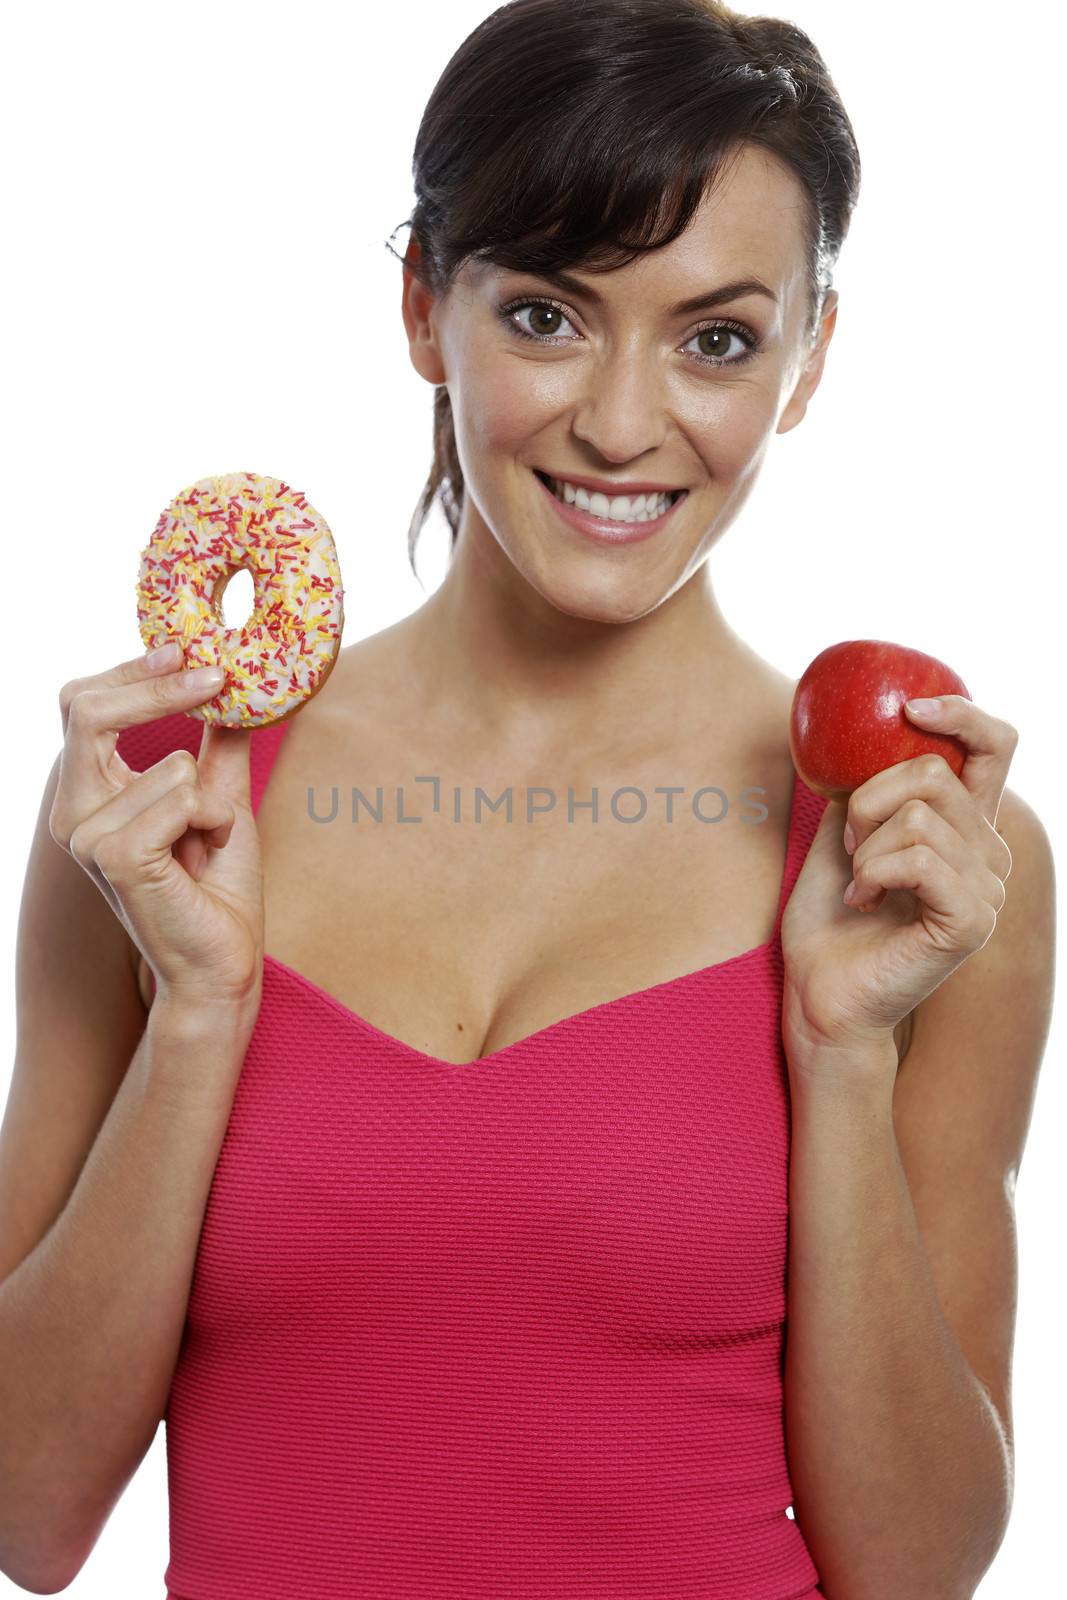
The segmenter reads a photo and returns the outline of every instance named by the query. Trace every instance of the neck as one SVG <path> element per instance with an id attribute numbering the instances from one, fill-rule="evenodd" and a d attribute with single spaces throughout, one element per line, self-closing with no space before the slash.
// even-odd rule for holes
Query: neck
<path id="1" fill-rule="evenodd" d="M 718 727 L 747 711 L 760 660 L 734 633 L 719 609 L 705 564 L 665 600 L 642 616 L 618 620 L 574 616 L 551 603 L 522 575 L 485 525 L 462 527 L 446 577 L 428 601 L 403 624 L 408 662 L 425 711 L 479 730 L 495 746 L 531 753 L 583 746 L 654 748 L 674 726 Z"/>

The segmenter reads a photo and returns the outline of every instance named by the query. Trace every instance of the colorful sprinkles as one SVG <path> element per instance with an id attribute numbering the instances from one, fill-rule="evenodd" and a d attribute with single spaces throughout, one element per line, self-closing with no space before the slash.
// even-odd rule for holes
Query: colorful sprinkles
<path id="1" fill-rule="evenodd" d="M 163 512 L 142 555 L 137 591 L 139 629 L 146 649 L 179 638 L 184 646 L 183 667 L 221 664 L 228 675 L 218 695 L 188 713 L 210 723 L 233 726 L 260 726 L 284 718 L 322 686 L 338 653 L 343 625 L 343 588 L 333 537 L 325 521 L 300 492 L 278 479 L 246 472 L 206 478 L 181 491 Z M 243 567 L 253 575 L 254 608 L 243 629 L 226 627 L 221 611 L 222 592 L 233 573 Z"/>

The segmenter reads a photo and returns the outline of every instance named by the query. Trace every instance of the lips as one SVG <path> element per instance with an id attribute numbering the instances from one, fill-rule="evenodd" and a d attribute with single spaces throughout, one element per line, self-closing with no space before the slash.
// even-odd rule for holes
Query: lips
<path id="1" fill-rule="evenodd" d="M 642 494 L 667 494 L 672 504 L 688 492 L 684 489 L 638 490 L 626 490 L 616 486 L 598 490 L 588 489 L 572 480 L 565 478 L 554 479 L 546 472 L 535 468 L 533 473 L 553 492 L 557 486 L 569 485 L 574 488 L 583 488 L 587 494 L 602 493 L 610 500 L 614 495 L 624 495 L 632 500 Z"/>
<path id="2" fill-rule="evenodd" d="M 566 502 L 552 487 L 548 475 L 536 469 L 531 469 L 543 490 L 554 517 L 583 537 L 583 541 L 590 541 L 603 547 L 621 547 L 641 543 L 655 536 L 670 523 L 681 502 L 687 497 L 688 491 L 684 491 L 668 503 L 665 511 L 651 519 L 631 522 L 614 521 L 580 509 L 576 504 Z"/>

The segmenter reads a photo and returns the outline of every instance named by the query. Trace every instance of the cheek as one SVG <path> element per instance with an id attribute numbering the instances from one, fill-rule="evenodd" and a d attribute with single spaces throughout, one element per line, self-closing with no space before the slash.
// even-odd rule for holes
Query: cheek
<path id="1" fill-rule="evenodd" d="M 537 451 L 532 441 L 544 434 L 559 413 L 537 398 L 538 386 L 519 370 L 520 363 L 498 362 L 464 367 L 462 385 L 450 389 L 457 450 L 464 481 L 487 521 L 495 521 L 492 512 L 511 491 L 516 462 L 533 461 Z"/>
<path id="2" fill-rule="evenodd" d="M 452 396 L 461 460 L 465 455 L 473 468 L 478 458 L 520 453 L 541 432 L 550 428 L 573 409 L 575 397 L 567 364 L 526 362 L 506 351 L 478 352 L 468 347 L 462 361 L 463 380 L 458 395 L 453 385 Z M 685 437 L 713 475 L 726 482 L 746 477 L 758 464 L 777 422 L 777 392 L 770 381 L 739 377 L 669 383 L 661 401 L 673 428 Z"/>
<path id="3" fill-rule="evenodd" d="M 537 367 L 505 356 L 465 374 L 462 404 L 464 430 L 473 448 L 485 452 L 515 451 L 568 409 L 570 402 L 559 372 L 554 373 L 548 366 Z"/>
<path id="4" fill-rule="evenodd" d="M 713 476 L 728 481 L 746 476 L 761 459 L 776 424 L 775 396 L 755 381 L 711 379 L 703 388 L 692 384 L 674 398 L 673 413 L 676 423 L 705 462 Z"/>

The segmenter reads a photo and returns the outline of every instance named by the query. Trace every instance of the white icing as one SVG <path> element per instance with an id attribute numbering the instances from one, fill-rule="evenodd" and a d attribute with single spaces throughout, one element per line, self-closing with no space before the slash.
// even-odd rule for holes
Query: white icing
<path id="1" fill-rule="evenodd" d="M 147 648 L 177 636 L 184 642 L 184 667 L 217 663 L 227 669 L 227 680 L 217 697 L 190 711 L 203 720 L 230 726 L 261 725 L 281 718 L 315 691 L 334 661 L 343 628 L 343 588 L 334 542 L 329 526 L 300 493 L 278 479 L 246 473 L 205 478 L 181 492 L 163 512 L 142 557 L 137 592 L 140 633 Z M 242 629 L 228 628 L 212 601 L 218 583 L 242 565 L 251 572 L 254 586 L 253 610 Z"/>

